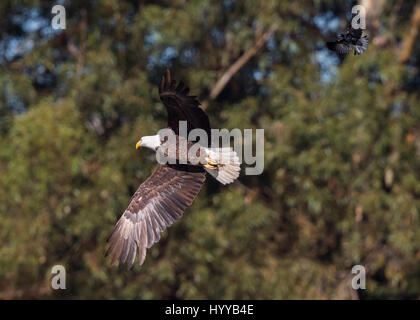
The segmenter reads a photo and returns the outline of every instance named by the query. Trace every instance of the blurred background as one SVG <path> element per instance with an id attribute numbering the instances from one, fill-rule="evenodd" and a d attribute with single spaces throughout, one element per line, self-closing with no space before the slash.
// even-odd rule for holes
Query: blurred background
<path id="1" fill-rule="evenodd" d="M 418 1 L 365 1 L 183 0 L 139 1 L 117 0 L 89 1 L 2 1 L 0 10 L 0 298 L 129 299 L 419 299 L 420 295 L 420 151 L 419 52 L 420 5 Z M 166 231 L 161 241 L 149 250 L 145 264 L 129 271 L 112 266 L 104 256 L 107 238 L 136 188 L 152 173 L 156 158 L 150 150 L 136 151 L 135 144 L 140 136 L 154 134 L 166 125 L 166 112 L 158 97 L 157 83 L 167 66 L 176 80 L 183 80 L 201 100 L 214 128 L 265 128 L 265 171 L 259 176 L 240 176 L 240 183 L 224 187 L 209 177 L 202 191 L 180 221 Z M 326 49 L 325 42 L 344 30 L 355 4 L 366 6 L 369 47 L 365 54 L 341 58 Z M 51 289 L 51 268 L 58 263 L 67 267 L 66 291 Z M 61 3 L 66 9 L 66 30 L 55 30 L 51 28 L 52 6 Z M 351 289 L 352 266 L 365 265 L 367 291 Z"/>

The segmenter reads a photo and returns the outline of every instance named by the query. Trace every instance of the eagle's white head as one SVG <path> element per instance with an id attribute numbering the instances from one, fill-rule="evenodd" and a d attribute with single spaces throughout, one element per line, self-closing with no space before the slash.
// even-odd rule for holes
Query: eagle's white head
<path id="1" fill-rule="evenodd" d="M 174 139 L 176 135 L 175 134 L 173 130 L 169 128 L 160 129 L 157 135 L 149 136 L 145 136 L 140 139 L 137 143 L 136 145 L 136 149 L 140 148 L 141 147 L 147 147 L 155 151 L 156 151 L 158 147 L 162 145 L 162 143 L 163 143 L 169 139 Z"/>
<path id="2" fill-rule="evenodd" d="M 137 143 L 136 145 L 136 149 L 140 148 L 141 147 L 146 147 L 151 149 L 155 151 L 161 144 L 161 140 L 159 135 L 156 135 L 152 136 L 145 136 L 140 139 Z"/>

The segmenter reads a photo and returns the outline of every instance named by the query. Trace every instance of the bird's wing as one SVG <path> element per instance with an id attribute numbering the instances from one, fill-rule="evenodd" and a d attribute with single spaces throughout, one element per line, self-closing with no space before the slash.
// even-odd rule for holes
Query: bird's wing
<path id="1" fill-rule="evenodd" d="M 359 39 L 361 38 L 363 31 L 363 29 L 359 28 L 358 29 L 350 28 L 350 33 L 352 37 L 352 38 Z"/>
<path id="2" fill-rule="evenodd" d="M 335 51 L 337 43 L 336 41 L 330 41 L 332 42 L 327 42 L 327 48 L 333 51 Z"/>
<path id="3" fill-rule="evenodd" d="M 190 89 L 181 82 L 177 85 L 176 81 L 172 80 L 168 69 L 165 76 L 162 76 L 162 80 L 159 89 L 160 98 L 167 110 L 168 114 L 168 127 L 172 129 L 179 136 L 179 121 L 187 121 L 188 128 L 187 133 L 194 129 L 199 128 L 206 131 L 210 142 L 210 129 L 209 118 L 199 106 L 200 104 L 197 97 L 188 95 Z"/>
<path id="4" fill-rule="evenodd" d="M 360 39 L 358 39 L 354 47 L 354 55 L 359 54 L 359 55 L 366 51 L 368 47 L 368 37 L 366 36 L 364 36 Z"/>
<path id="5" fill-rule="evenodd" d="M 138 248 L 139 254 L 139 264 L 142 265 L 145 259 L 147 249 L 160 240 L 160 234 L 176 220 L 182 216 L 185 209 L 190 206 L 197 194 L 198 194 L 205 179 L 205 171 L 200 167 L 196 167 L 185 165 L 159 165 L 150 177 L 142 183 L 131 199 L 127 208 L 116 224 L 115 228 L 108 240 L 109 247 L 106 253 L 107 256 L 112 254 L 112 264 L 118 259 L 120 265 L 126 263 L 130 268 L 134 263 Z"/>
<path id="6" fill-rule="evenodd" d="M 334 42 L 327 42 L 327 46 L 329 49 L 334 51 L 341 55 L 343 55 L 347 54 L 351 51 L 352 47 L 351 44 L 348 43 L 342 39 L 340 39 Z"/>
<path id="7" fill-rule="evenodd" d="M 336 52 L 342 55 L 347 54 L 351 51 L 352 47 L 351 44 L 347 44 L 349 43 L 342 41 L 344 42 L 341 42 L 337 43 L 336 48 L 335 47 Z"/>

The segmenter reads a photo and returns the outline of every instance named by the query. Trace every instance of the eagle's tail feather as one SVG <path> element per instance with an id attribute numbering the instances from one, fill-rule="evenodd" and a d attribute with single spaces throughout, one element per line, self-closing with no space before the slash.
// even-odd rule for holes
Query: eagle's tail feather
<path id="1" fill-rule="evenodd" d="M 206 171 L 216 179 L 223 184 L 227 184 L 231 183 L 239 177 L 240 165 L 239 158 L 236 153 L 232 148 L 229 147 L 225 148 L 211 148 L 207 149 L 208 153 L 208 157 L 207 159 L 208 163 L 205 167 Z"/>

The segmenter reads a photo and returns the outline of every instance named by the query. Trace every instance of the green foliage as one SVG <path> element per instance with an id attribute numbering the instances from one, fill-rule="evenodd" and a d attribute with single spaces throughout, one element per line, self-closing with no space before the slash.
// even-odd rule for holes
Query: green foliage
<path id="1" fill-rule="evenodd" d="M 415 1 L 405 1 L 399 8 L 390 1 L 383 9 L 380 34 L 371 34 L 369 49 L 361 56 L 349 56 L 341 63 L 325 51 L 323 39 L 344 25 L 344 16 L 350 12 L 351 1 L 282 2 L 276 1 L 145 1 L 139 6 L 130 1 L 105 0 L 92 5 L 82 1 L 65 1 L 68 29 L 60 35 L 50 28 L 51 4 L 43 1 L 2 1 L 0 15 L 5 26 L 0 44 L 0 96 L 0 298 L 255 299 L 279 299 L 418 298 L 420 294 L 420 149 L 419 48 L 414 46 L 409 63 L 399 63 L 397 37 L 403 38 L 411 24 L 403 15 L 414 10 Z M 240 176 L 240 183 L 222 187 L 210 177 L 194 203 L 148 252 L 145 264 L 128 271 L 112 266 L 104 256 L 106 240 L 137 186 L 149 176 L 155 165 L 155 155 L 148 151 L 136 151 L 134 146 L 140 136 L 153 134 L 166 124 L 166 112 L 158 98 L 157 85 L 164 68 L 170 67 L 174 77 L 188 84 L 192 93 L 205 100 L 219 77 L 254 43 L 256 38 L 274 22 L 280 26 L 264 48 L 234 76 L 216 100 L 210 102 L 206 111 L 214 128 L 265 128 L 265 170 L 261 176 Z M 351 287 L 351 268 L 358 263 L 367 268 L 367 291 L 357 294 Z M 51 267 L 62 263 L 67 269 L 67 291 L 53 291 L 50 285 Z M 40 33 L 25 29 L 16 17 L 30 17 L 30 11 L 42 20 Z M 26 52 L 7 58 L 15 39 L 22 44 L 34 43 Z M 321 20 L 341 19 L 342 25 L 333 30 L 323 30 Z M 83 31 L 83 11 L 87 17 L 87 30 Z M 327 81 L 321 81 L 327 70 Z"/>

